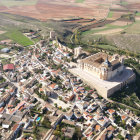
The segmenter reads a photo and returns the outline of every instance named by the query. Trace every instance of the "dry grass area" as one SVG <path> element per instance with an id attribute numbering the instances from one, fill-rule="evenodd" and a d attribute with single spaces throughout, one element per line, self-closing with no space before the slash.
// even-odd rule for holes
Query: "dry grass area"
<path id="1" fill-rule="evenodd" d="M 140 40 L 140 35 L 138 34 L 123 34 L 125 35 L 121 34 L 117 34 L 115 35 L 110 35 L 106 36 L 106 38 L 110 43 L 111 41 L 111 44 L 115 45 L 119 48 L 129 50 L 136 53 L 136 52 L 140 52 L 140 46 L 139 48 Z"/>
<path id="2" fill-rule="evenodd" d="M 114 22 L 110 25 L 123 26 L 124 26 L 132 24 L 132 22 L 122 21 L 116 21 Z"/>
<path id="3" fill-rule="evenodd" d="M 112 16 L 107 18 L 109 20 L 115 20 L 119 18 L 123 15 L 128 14 L 128 12 L 122 12 L 110 11 L 112 12 Z"/>
<path id="4" fill-rule="evenodd" d="M 136 21 L 140 21 L 140 16 L 138 16 L 136 17 L 135 18 Z"/>
<path id="5" fill-rule="evenodd" d="M 6 33 L 6 31 L 0 31 L 0 35 Z"/>
<path id="6" fill-rule="evenodd" d="M 118 29 L 112 29 L 104 31 L 99 32 L 97 33 L 93 33 L 96 35 L 100 35 L 98 34 L 103 35 L 112 34 L 121 32 L 122 31 L 124 30 L 120 28 L 116 28 Z"/>
<path id="7" fill-rule="evenodd" d="M 139 11 L 140 7 L 140 1 L 138 0 L 122 0 L 126 3 L 125 7 L 132 10 L 136 10 Z"/>

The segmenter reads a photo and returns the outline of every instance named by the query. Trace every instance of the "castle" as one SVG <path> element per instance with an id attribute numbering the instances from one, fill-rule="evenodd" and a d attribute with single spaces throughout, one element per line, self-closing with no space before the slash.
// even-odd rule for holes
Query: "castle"
<path id="1" fill-rule="evenodd" d="M 80 77 L 83 80 L 89 85 L 97 90 L 100 95 L 106 98 L 110 97 L 112 95 L 117 91 L 122 89 L 122 88 L 135 81 L 136 76 L 135 75 L 135 74 L 131 68 L 127 67 L 124 66 L 124 58 L 116 54 L 116 55 L 111 56 L 107 54 L 101 52 L 96 54 L 95 54 L 85 58 L 86 59 L 82 59 L 78 60 L 77 67 L 75 68 L 70 69 L 70 73 L 71 72 L 75 75 Z"/>
<path id="2" fill-rule="evenodd" d="M 103 80 L 110 80 L 121 73 L 122 71 L 123 73 L 124 65 L 124 59 L 121 57 L 120 57 L 117 55 L 110 56 L 104 53 L 98 53 L 96 54 L 95 54 L 84 59 L 79 61 L 78 66 L 81 69 L 94 75 Z"/>

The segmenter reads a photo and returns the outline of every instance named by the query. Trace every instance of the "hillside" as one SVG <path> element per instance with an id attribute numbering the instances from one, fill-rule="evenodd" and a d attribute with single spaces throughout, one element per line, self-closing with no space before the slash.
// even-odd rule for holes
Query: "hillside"
<path id="1" fill-rule="evenodd" d="M 72 38 L 75 39 L 75 35 L 76 31 L 79 31 L 81 41 L 79 42 L 90 44 L 97 40 L 102 38 L 106 42 L 110 45 L 115 46 L 122 49 L 126 49 L 135 52 L 140 52 L 140 46 L 139 48 L 140 40 L 140 33 L 139 29 L 140 25 L 140 0 L 101 0 L 103 1 L 95 0 L 36 0 L 0 0 L 0 21 L 1 19 L 0 25 L 8 29 L 12 27 L 21 29 L 24 28 L 32 29 L 36 30 L 41 29 L 44 35 L 45 33 L 48 37 L 48 33 L 46 31 L 53 29 L 56 31 L 58 37 L 61 41 L 69 44 L 72 43 Z"/>

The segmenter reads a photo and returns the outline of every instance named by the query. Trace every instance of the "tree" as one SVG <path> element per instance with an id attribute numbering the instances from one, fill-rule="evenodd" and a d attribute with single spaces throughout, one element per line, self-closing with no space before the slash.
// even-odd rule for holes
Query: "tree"
<path id="1" fill-rule="evenodd" d="M 42 122 L 42 126 L 43 126 L 50 129 L 51 128 L 51 124 L 48 118 L 45 116 L 43 121 Z"/>
<path id="2" fill-rule="evenodd" d="M 54 103 L 54 105 L 57 109 L 58 106 L 57 103 Z"/>
<path id="3" fill-rule="evenodd" d="M 83 137 L 82 140 L 87 140 L 87 138 L 85 137 Z"/>
<path id="4" fill-rule="evenodd" d="M 81 129 L 78 127 L 75 128 L 75 133 L 73 137 L 73 140 L 76 140 L 81 139 L 82 135 Z"/>
<path id="5" fill-rule="evenodd" d="M 60 126 L 58 124 L 56 127 L 57 132 L 58 131 L 60 131 Z"/>
<path id="6" fill-rule="evenodd" d="M 61 132 L 56 130 L 52 133 L 56 136 L 61 136 Z"/>

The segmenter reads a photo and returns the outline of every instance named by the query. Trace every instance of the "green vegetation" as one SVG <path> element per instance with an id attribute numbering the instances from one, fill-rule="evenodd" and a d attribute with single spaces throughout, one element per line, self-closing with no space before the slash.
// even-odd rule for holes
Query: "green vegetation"
<path id="1" fill-rule="evenodd" d="M 54 132 L 52 133 L 55 135 L 59 137 L 60 138 L 62 139 L 60 140 L 71 140 L 70 138 L 64 136 L 64 134 L 62 130 L 62 129 L 67 127 L 71 127 L 75 128 L 75 132 L 72 138 L 72 140 L 76 140 L 81 140 L 82 136 L 82 133 L 80 128 L 72 125 L 66 124 L 61 122 L 61 123 L 59 126 L 58 124 Z"/>
<path id="2" fill-rule="evenodd" d="M 16 43 L 21 44 L 19 45 L 26 46 L 33 45 L 33 42 L 21 33 L 20 31 L 16 30 L 10 30 L 4 34 L 2 35 L 12 40 Z"/>
<path id="3" fill-rule="evenodd" d="M 0 41 L 8 39 L 7 35 L 6 37 L 5 35 L 6 34 L 0 34 Z"/>
<path id="4" fill-rule="evenodd" d="M 107 18 L 112 18 L 113 17 L 113 13 L 114 12 L 110 11 Z"/>
<path id="5" fill-rule="evenodd" d="M 39 123 L 35 122 L 34 121 L 33 127 L 33 131 L 34 139 L 38 139 L 38 140 L 42 138 L 43 138 L 43 137 L 46 133 L 48 129 L 48 127 L 44 126 L 43 127 L 41 123 L 41 126 Z M 46 124 L 46 123 L 45 122 L 45 124 Z M 49 124 L 50 126 L 50 123 Z M 49 128 L 50 130 L 50 127 Z"/>
<path id="6" fill-rule="evenodd" d="M 129 2 L 124 1 L 121 1 L 120 4 L 124 6 L 129 4 L 127 3 Z"/>
<path id="7" fill-rule="evenodd" d="M 133 68 L 135 72 L 136 76 L 136 82 L 132 84 L 128 85 L 128 87 L 123 89 L 123 90 L 118 92 L 111 97 L 112 100 L 119 102 L 134 108 L 138 110 L 139 110 L 140 106 L 140 98 L 139 100 L 140 96 L 139 94 L 140 86 L 140 64 L 134 60 L 132 59 L 128 59 L 125 61 L 125 65 Z M 135 110 L 136 115 L 140 116 L 140 111 L 137 111 Z"/>
<path id="8" fill-rule="evenodd" d="M 3 78 L 1 79 L 0 80 L 0 84 L 5 82 L 7 81 Z"/>
<path id="9" fill-rule="evenodd" d="M 113 46 L 109 45 L 97 45 L 97 48 L 100 48 L 106 50 L 116 50 L 117 48 Z"/>
<path id="10" fill-rule="evenodd" d="M 41 124 L 42 124 L 42 126 L 46 128 L 51 129 L 51 123 L 47 117 L 45 116 Z"/>
<path id="11" fill-rule="evenodd" d="M 105 31 L 113 29 L 125 29 L 131 25 L 121 26 L 120 26 L 108 24 L 103 27 L 101 27 L 89 30 L 82 33 L 82 35 L 88 35 L 101 32 L 104 31 Z"/>
<path id="12" fill-rule="evenodd" d="M 31 5 L 35 5 L 37 2 L 37 0 L 0 0 L 2 6 L 3 5 L 9 7 L 16 6 L 20 6 Z"/>
<path id="13" fill-rule="evenodd" d="M 86 0 L 77 0 L 74 2 L 78 3 L 82 3 Z"/>
<path id="14" fill-rule="evenodd" d="M 137 11 L 136 16 L 140 16 L 140 12 L 138 12 Z"/>
<path id="15" fill-rule="evenodd" d="M 119 140 L 124 140 L 123 136 L 120 135 L 122 134 L 118 134 L 117 137 Z"/>
<path id="16" fill-rule="evenodd" d="M 5 47 L 2 45 L 0 45 L 0 49 L 3 49 Z"/>
<path id="17" fill-rule="evenodd" d="M 6 58 L 0 58 L 3 65 L 10 63 L 11 63 L 10 59 Z"/>

